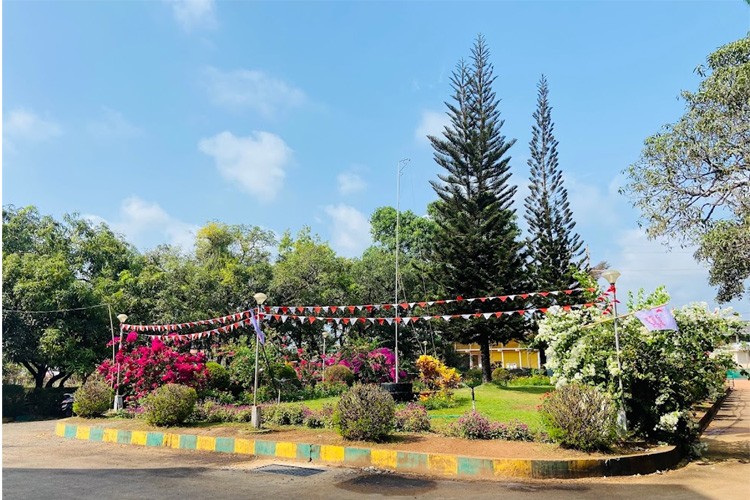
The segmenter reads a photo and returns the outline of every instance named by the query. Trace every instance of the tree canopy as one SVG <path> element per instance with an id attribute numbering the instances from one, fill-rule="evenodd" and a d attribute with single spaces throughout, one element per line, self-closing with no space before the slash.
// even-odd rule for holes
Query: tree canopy
<path id="1" fill-rule="evenodd" d="M 696 92 L 682 91 L 686 107 L 685 113 L 676 123 L 665 125 L 663 130 L 647 138 L 640 159 L 624 171 L 630 179 L 622 190 L 640 211 L 649 237 L 665 237 L 669 245 L 673 240 L 684 245 L 697 245 L 696 259 L 709 263 L 711 285 L 718 286 L 718 301 L 727 301 L 741 297 L 749 291 L 746 283 L 750 275 L 750 192 L 750 36 L 722 46 L 708 57 L 706 65 L 697 67 L 698 74 L 704 78 Z"/>

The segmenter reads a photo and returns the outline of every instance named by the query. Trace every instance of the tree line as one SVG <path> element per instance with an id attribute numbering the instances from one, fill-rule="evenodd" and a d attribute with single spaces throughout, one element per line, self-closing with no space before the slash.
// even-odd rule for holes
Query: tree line
<path id="1" fill-rule="evenodd" d="M 370 217 L 373 245 L 355 259 L 341 257 L 307 227 L 295 235 L 287 232 L 277 241 L 272 232 L 251 225 L 210 222 L 196 232 L 194 247 L 188 251 L 166 244 L 142 253 L 103 223 L 96 224 L 73 213 L 57 220 L 31 207 L 3 207 L 3 367 L 10 361 L 23 365 L 41 387 L 50 368 L 56 371 L 46 384 L 63 384 L 72 374 L 86 375 L 109 354 L 110 312 L 128 314 L 128 323 L 173 323 L 219 316 L 251 307 L 254 292 L 266 292 L 271 306 L 392 303 L 396 253 L 395 208 L 379 207 Z M 514 202 L 517 186 L 511 181 L 511 150 L 516 140 L 505 137 L 499 99 L 493 89 L 495 78 L 487 43 L 480 34 L 467 61 L 459 61 L 451 77 L 452 94 L 446 104 L 449 122 L 440 135 L 429 137 L 441 174 L 430 182 L 437 196 L 422 217 L 408 210 L 399 214 L 399 300 L 409 302 L 460 296 L 510 295 L 536 290 L 554 290 L 575 287 L 577 271 L 588 269 L 567 197 L 554 134 L 548 82 L 541 76 L 529 147 L 529 193 L 523 204 L 528 233 L 522 235 Z M 750 43 L 746 38 L 720 49 L 708 58 L 712 72 L 696 94 L 687 94 L 691 119 L 647 140 L 641 161 L 630 168 L 627 192 L 652 222 L 651 235 L 691 230 L 686 238 L 702 243 L 698 257 L 712 263 L 711 282 L 721 285 L 720 299 L 743 294 L 742 280 L 747 278 L 747 239 L 732 237 L 747 224 L 748 140 L 743 135 L 750 120 L 735 119 L 748 113 Z M 515 339 L 530 340 L 536 334 L 533 318 L 515 316 L 448 323 L 410 325 L 398 344 L 404 360 L 426 350 L 447 357 L 452 341 L 479 343 L 485 380 L 490 378 L 490 344 Z M 723 176 L 735 182 L 711 205 L 719 208 L 698 213 L 691 209 L 702 194 L 652 173 L 662 160 L 674 171 L 714 166 L 714 179 Z M 359 337 L 393 348 L 392 326 L 359 324 L 331 326 L 329 342 L 343 343 Z M 692 146 L 686 131 L 695 123 L 702 124 L 704 135 L 730 133 L 733 149 L 722 156 L 718 150 L 701 150 L 704 156 L 681 150 Z M 317 348 L 323 341 L 323 323 L 301 325 L 286 323 L 274 327 L 271 332 L 287 335 L 296 345 Z M 489 312 L 497 305 L 476 302 L 448 305 L 443 314 Z M 653 192 L 672 189 L 682 201 L 663 215 Z M 736 214 L 733 219 L 713 221 L 714 213 Z M 720 127 L 722 110 L 733 128 Z M 698 120 L 706 109 L 708 125 Z"/>

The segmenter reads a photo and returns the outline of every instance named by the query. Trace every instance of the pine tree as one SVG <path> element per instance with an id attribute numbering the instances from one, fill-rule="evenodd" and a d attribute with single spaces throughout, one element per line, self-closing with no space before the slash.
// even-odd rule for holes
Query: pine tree
<path id="1" fill-rule="evenodd" d="M 574 231 L 575 224 L 567 198 L 567 191 L 563 184 L 562 172 L 559 167 L 557 149 L 558 143 L 553 134 L 554 129 L 548 97 L 548 86 L 546 78 L 542 76 L 538 85 L 537 108 L 533 115 L 535 123 L 532 129 L 532 138 L 529 144 L 531 157 L 528 161 L 530 169 L 530 193 L 525 201 L 525 218 L 528 224 L 529 236 L 527 247 L 529 251 L 531 272 L 534 282 L 534 287 L 541 290 L 551 290 L 564 289 L 575 282 L 572 269 L 583 265 L 582 253 L 582 243 L 578 235 Z"/>
<path id="2" fill-rule="evenodd" d="M 436 162 L 445 170 L 432 185 L 439 199 L 435 206 L 436 235 L 433 249 L 440 282 L 446 293 L 466 297 L 517 293 L 524 288 L 523 258 L 518 228 L 515 222 L 515 211 L 511 209 L 512 199 L 517 187 L 510 185 L 510 157 L 507 153 L 516 140 L 506 140 L 500 131 L 503 125 L 498 108 L 499 102 L 492 87 L 494 81 L 493 70 L 484 38 L 480 35 L 473 46 L 470 66 L 461 60 L 452 76 L 453 102 L 447 103 L 450 125 L 445 128 L 442 137 L 430 137 Z M 479 343 L 485 380 L 491 379 L 490 342 L 503 342 L 523 335 L 523 321 L 508 315 L 498 319 L 480 319 L 461 323 L 461 327 L 449 332 L 457 341 Z M 465 312 L 489 312 L 498 305 L 476 301 L 471 304 L 460 304 Z"/>

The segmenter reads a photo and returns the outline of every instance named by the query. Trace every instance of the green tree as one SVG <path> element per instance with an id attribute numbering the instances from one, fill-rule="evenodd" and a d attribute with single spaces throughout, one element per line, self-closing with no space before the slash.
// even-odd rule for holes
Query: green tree
<path id="1" fill-rule="evenodd" d="M 554 290 L 568 288 L 575 280 L 573 275 L 575 270 L 583 264 L 581 257 L 582 253 L 580 237 L 574 231 L 575 224 L 567 197 L 567 191 L 563 183 L 562 172 L 558 163 L 557 141 L 553 134 L 554 124 L 551 118 L 551 108 L 548 98 L 548 86 L 546 78 L 542 76 L 538 85 L 537 108 L 533 115 L 535 122 L 532 128 L 532 138 L 529 144 L 531 156 L 527 162 L 530 168 L 530 192 L 525 201 L 525 218 L 528 224 L 530 236 L 527 245 L 529 253 L 531 271 L 536 289 Z"/>
<path id="2" fill-rule="evenodd" d="M 666 237 L 686 245 L 699 245 L 695 257 L 708 263 L 710 270 L 709 284 L 718 286 L 717 301 L 728 301 L 748 293 L 747 281 L 750 276 L 750 196 L 750 36 L 722 46 L 707 57 L 707 66 L 699 66 L 697 72 L 703 79 L 696 92 L 681 92 L 687 108 L 677 123 L 665 125 L 662 131 L 646 139 L 640 160 L 625 170 L 630 180 L 622 190 L 640 210 L 650 237 Z"/>
<path id="3" fill-rule="evenodd" d="M 432 185 L 439 198 L 435 208 L 436 235 L 433 250 L 437 271 L 433 274 L 447 293 L 471 297 L 521 292 L 524 286 L 523 259 L 519 234 L 511 204 L 516 187 L 510 185 L 510 157 L 507 152 L 516 140 L 506 140 L 501 131 L 503 122 L 500 118 L 497 99 L 492 87 L 494 79 L 487 46 L 483 37 L 479 35 L 472 50 L 471 66 L 461 61 L 452 75 L 453 103 L 447 103 L 450 125 L 445 128 L 442 138 L 430 137 L 436 162 L 446 171 Z M 456 339 L 465 342 L 477 342 L 480 346 L 485 381 L 491 380 L 490 343 L 523 335 L 522 325 L 507 316 L 499 320 L 481 320 L 466 322 L 452 332 Z M 482 312 L 491 306 L 485 303 L 472 303 L 471 312 Z"/>
<path id="4" fill-rule="evenodd" d="M 278 258 L 274 268 L 274 273 L 269 295 L 271 303 L 283 305 L 344 305 L 350 294 L 353 284 L 349 269 L 351 264 L 349 260 L 336 255 L 327 243 L 322 242 L 317 235 L 311 235 L 309 228 L 305 227 L 297 235 L 296 240 L 287 231 L 281 239 Z M 312 345 L 317 351 L 322 341 L 323 324 L 321 322 L 298 324 L 288 322 L 279 326 L 277 330 L 290 334 L 297 346 Z M 295 311 L 290 314 L 300 314 Z"/>
<path id="5" fill-rule="evenodd" d="M 57 372 L 48 380 L 47 385 L 62 384 L 73 374 L 87 375 L 108 353 L 107 343 L 111 335 L 107 308 L 97 306 L 109 302 L 120 275 L 136 257 L 136 250 L 113 234 L 105 224 L 95 225 L 75 215 L 67 215 L 60 221 L 41 215 L 35 207 L 17 208 L 10 206 L 3 208 L 3 351 L 9 360 L 22 364 L 34 376 L 36 387 L 41 387 L 49 370 Z M 43 313 L 28 311 L 54 311 L 64 309 L 70 311 Z"/>

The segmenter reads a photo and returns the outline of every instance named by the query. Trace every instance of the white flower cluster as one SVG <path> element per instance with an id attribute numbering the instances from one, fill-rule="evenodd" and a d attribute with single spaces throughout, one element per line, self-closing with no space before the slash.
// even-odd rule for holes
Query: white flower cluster
<path id="1" fill-rule="evenodd" d="M 678 424 L 683 413 L 679 411 L 674 411 L 669 413 L 662 415 L 659 422 L 655 428 L 655 430 L 662 430 L 668 432 L 675 432 Z"/>

